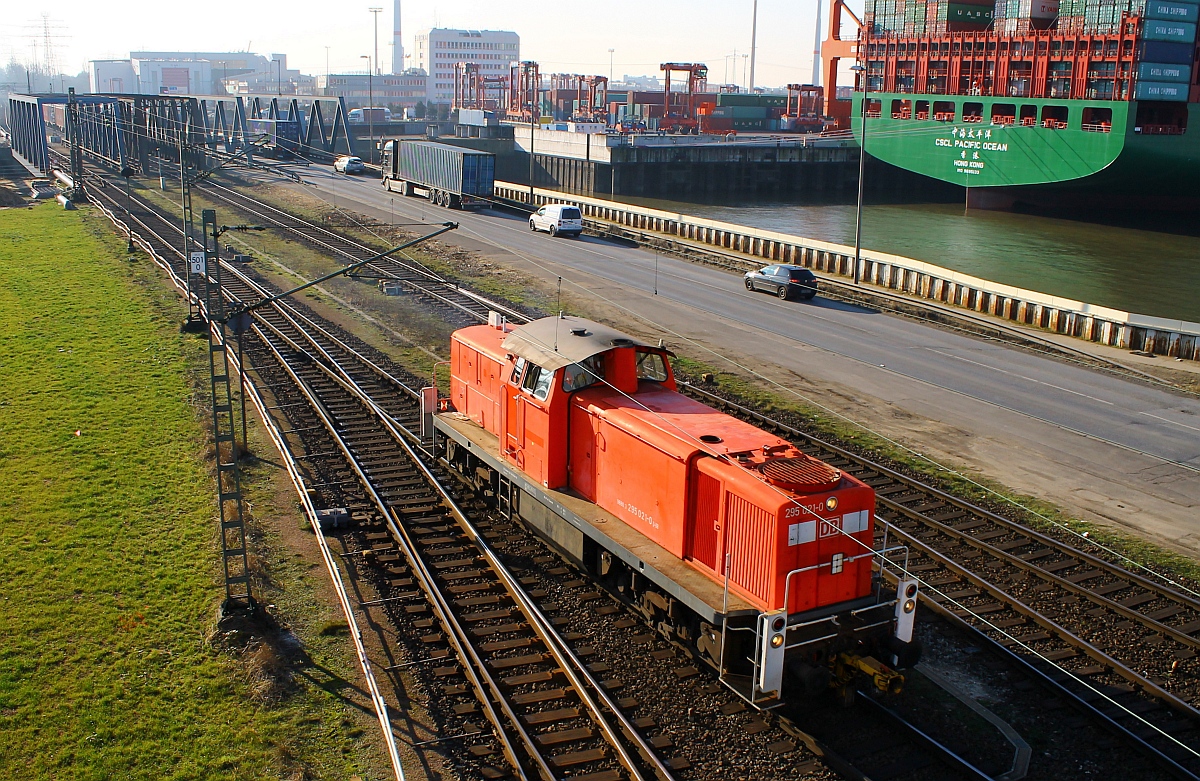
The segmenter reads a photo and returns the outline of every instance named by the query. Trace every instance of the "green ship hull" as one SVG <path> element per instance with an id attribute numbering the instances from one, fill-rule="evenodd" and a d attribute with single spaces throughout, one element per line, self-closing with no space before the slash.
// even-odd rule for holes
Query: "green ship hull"
<path id="1" fill-rule="evenodd" d="M 1048 99 L 871 93 L 869 99 L 881 101 L 881 115 L 866 118 L 866 153 L 892 165 L 969 189 L 986 188 L 1015 200 L 1083 205 L 1096 202 L 1116 205 L 1133 198 L 1135 204 L 1158 208 L 1171 204 L 1191 208 L 1200 196 L 1196 182 L 1200 172 L 1200 104 L 1189 104 L 1187 130 L 1180 135 L 1147 134 L 1134 125 L 1139 103 Z M 1011 108 L 1037 117 L 1035 125 L 992 123 L 994 109 L 1003 115 Z M 1085 109 L 1111 109 L 1111 119 L 1102 124 L 1084 126 Z M 893 112 L 905 116 L 907 107 L 927 106 L 931 117 L 938 112 L 946 119 L 894 118 Z M 1048 128 L 1042 124 L 1043 109 L 1066 110 L 1066 120 Z M 862 144 L 862 116 L 856 99 L 852 119 L 853 132 Z M 979 120 L 964 121 L 964 107 Z"/>

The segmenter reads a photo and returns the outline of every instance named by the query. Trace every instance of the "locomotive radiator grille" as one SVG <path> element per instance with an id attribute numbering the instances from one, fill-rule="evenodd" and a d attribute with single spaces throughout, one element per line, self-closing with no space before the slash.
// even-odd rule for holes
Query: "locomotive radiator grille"
<path id="1" fill-rule="evenodd" d="M 841 471 L 821 461 L 806 457 L 784 457 L 770 460 L 760 465 L 759 470 L 767 480 L 777 485 L 806 490 L 825 490 L 835 487 L 842 478 Z"/>

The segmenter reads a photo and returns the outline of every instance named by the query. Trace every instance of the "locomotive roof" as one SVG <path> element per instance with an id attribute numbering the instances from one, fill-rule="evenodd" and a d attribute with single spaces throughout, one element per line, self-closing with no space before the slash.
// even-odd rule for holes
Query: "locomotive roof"
<path id="1" fill-rule="evenodd" d="M 594 355 L 619 347 L 652 347 L 646 343 L 617 330 L 596 322 L 572 316 L 552 316 L 533 321 L 517 328 L 504 339 L 502 349 L 551 371 L 582 361 Z"/>

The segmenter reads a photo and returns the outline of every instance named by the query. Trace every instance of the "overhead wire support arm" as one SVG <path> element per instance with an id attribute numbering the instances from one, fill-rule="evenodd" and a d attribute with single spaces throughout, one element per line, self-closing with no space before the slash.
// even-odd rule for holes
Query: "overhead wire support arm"
<path id="1" fill-rule="evenodd" d="M 402 244 L 361 261 L 353 263 L 286 291 L 273 295 L 250 304 L 231 304 L 229 315 L 224 318 L 223 323 L 232 319 L 246 314 L 333 278 L 343 275 L 349 275 L 353 271 L 390 256 L 398 252 L 458 228 L 458 223 L 446 221 L 440 229 Z M 250 226 L 239 226 L 239 229 L 257 229 Z M 222 232 L 233 228 L 222 227 Z"/>

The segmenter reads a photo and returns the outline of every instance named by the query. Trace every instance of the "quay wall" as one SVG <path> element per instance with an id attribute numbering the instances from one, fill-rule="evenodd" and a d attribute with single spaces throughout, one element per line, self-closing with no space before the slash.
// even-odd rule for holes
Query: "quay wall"
<path id="1" fill-rule="evenodd" d="M 907 257 L 863 250 L 861 272 L 864 283 L 1114 347 L 1189 360 L 1200 360 L 1200 323 L 1137 314 L 993 282 Z M 854 251 L 852 247 L 739 225 L 535 187 L 533 204 L 566 203 L 577 205 L 587 219 L 667 236 L 764 261 L 795 264 L 836 276 L 854 277 Z M 529 185 L 496 181 L 495 194 L 502 199 L 525 203 L 529 201 Z"/>

